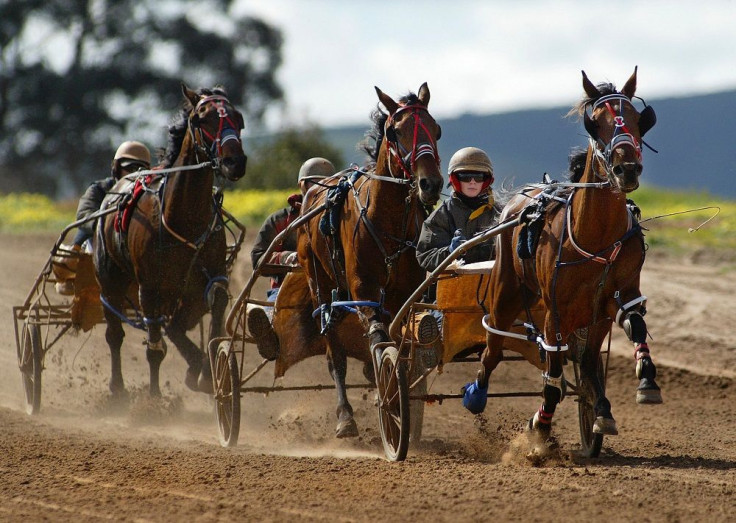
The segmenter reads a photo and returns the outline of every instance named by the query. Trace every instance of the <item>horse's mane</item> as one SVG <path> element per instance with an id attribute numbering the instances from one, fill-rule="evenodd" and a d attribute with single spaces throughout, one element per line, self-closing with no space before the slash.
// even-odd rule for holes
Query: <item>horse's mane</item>
<path id="1" fill-rule="evenodd" d="M 571 152 L 568 158 L 569 162 L 569 170 L 567 176 L 571 182 L 576 183 L 580 181 L 585 170 L 587 159 L 587 149 L 575 148 Z"/>
<path id="2" fill-rule="evenodd" d="M 171 167 L 181 152 L 181 146 L 188 130 L 188 121 L 189 115 L 193 108 L 188 100 L 185 100 L 181 108 L 172 119 L 168 127 L 168 136 L 166 149 L 159 153 L 160 162 L 163 168 Z M 196 91 L 199 96 L 220 95 L 227 96 L 226 91 L 221 86 L 217 86 L 211 89 L 207 88 L 202 88 Z"/>
<path id="3" fill-rule="evenodd" d="M 595 102 L 600 97 L 590 97 L 585 95 L 578 103 L 574 105 L 566 115 L 566 117 L 575 116 L 579 118 L 584 114 L 588 106 Z M 618 93 L 615 84 L 606 82 L 596 85 L 602 96 L 610 94 Z"/>
<path id="4" fill-rule="evenodd" d="M 364 137 L 357 145 L 357 149 L 366 153 L 371 163 L 375 163 L 377 161 L 380 148 L 385 137 L 384 132 L 385 124 L 389 115 L 382 111 L 379 104 L 371 113 L 370 118 L 373 124 L 371 128 L 366 132 Z M 411 105 L 421 103 L 416 94 L 410 92 L 406 95 L 401 97 L 398 101 L 399 105 Z"/>

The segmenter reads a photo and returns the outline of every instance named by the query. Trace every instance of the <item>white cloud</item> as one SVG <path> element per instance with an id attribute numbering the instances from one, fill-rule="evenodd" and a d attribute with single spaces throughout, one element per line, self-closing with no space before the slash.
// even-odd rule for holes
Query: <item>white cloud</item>
<path id="1" fill-rule="evenodd" d="M 284 31 L 284 62 L 278 77 L 285 90 L 291 120 L 306 118 L 321 125 L 367 122 L 367 115 L 377 102 L 373 85 L 396 97 L 428 81 L 432 94 L 431 108 L 437 117 L 574 103 L 582 93 L 580 72 L 583 68 L 594 82 L 612 81 L 621 87 L 637 64 L 639 68 L 639 93 L 647 99 L 736 88 L 736 68 L 732 66 L 736 44 L 736 2 L 725 0 L 690 2 L 683 0 L 556 1 L 544 0 L 482 2 L 470 0 L 439 1 L 321 0 L 241 0 L 237 10 L 260 17 Z M 275 127 L 281 115 L 270 114 L 270 124 Z"/>

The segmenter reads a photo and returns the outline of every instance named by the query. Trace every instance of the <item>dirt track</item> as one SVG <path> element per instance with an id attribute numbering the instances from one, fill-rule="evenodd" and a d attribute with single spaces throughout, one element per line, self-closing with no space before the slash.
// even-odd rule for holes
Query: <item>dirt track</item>
<path id="1" fill-rule="evenodd" d="M 184 362 L 172 347 L 162 367 L 163 403 L 150 403 L 143 392 L 148 379 L 141 333 L 129 331 L 123 351 L 123 372 L 134 399 L 128 408 L 114 411 L 107 402 L 109 357 L 100 326 L 91 335 L 67 336 L 46 357 L 41 415 L 29 418 L 23 411 L 20 377 L 16 362 L 11 306 L 21 303 L 45 259 L 53 237 L 0 237 L 0 292 L 4 327 L 0 331 L 0 520 L 134 520 L 138 521 L 293 520 L 363 521 L 385 519 L 454 520 L 693 521 L 733 521 L 736 513 L 736 430 L 732 419 L 736 397 L 736 348 L 733 312 L 736 308 L 736 273 L 735 266 L 651 255 L 645 268 L 642 289 L 649 298 L 647 319 L 665 400 L 663 406 L 636 406 L 633 357 L 621 334 L 616 334 L 607 387 L 621 435 L 605 439 L 601 459 L 588 460 L 575 455 L 578 443 L 576 404 L 570 398 L 559 407 L 554 429 L 559 445 L 541 464 L 531 464 L 522 425 L 538 406 L 539 399 L 492 400 L 483 417 L 473 418 L 455 401 L 426 406 L 424 445 L 410 451 L 405 463 L 383 461 L 372 393 L 353 392 L 351 396 L 362 437 L 353 441 L 334 440 L 334 398 L 331 392 L 244 397 L 240 445 L 232 450 L 219 447 L 211 403 L 183 387 Z M 491 390 L 536 390 L 540 385 L 539 373 L 528 364 L 507 363 L 495 373 Z M 293 368 L 284 379 L 285 384 L 330 383 L 326 364 L 318 357 Z M 473 365 L 450 365 L 431 390 L 454 392 L 475 373 Z M 349 382 L 362 382 L 360 365 L 349 367 Z"/>

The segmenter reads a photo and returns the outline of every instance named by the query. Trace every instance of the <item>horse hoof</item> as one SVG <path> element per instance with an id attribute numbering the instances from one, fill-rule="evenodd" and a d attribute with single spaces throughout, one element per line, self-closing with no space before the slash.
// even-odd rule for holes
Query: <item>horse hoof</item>
<path id="1" fill-rule="evenodd" d="M 113 389 L 111 386 L 111 397 L 114 403 L 124 403 L 128 401 L 130 397 L 129 392 L 124 387 Z"/>
<path id="2" fill-rule="evenodd" d="M 550 437 L 551 431 L 551 423 L 547 424 L 541 423 L 539 420 L 538 413 L 534 413 L 536 414 L 530 418 L 528 422 L 525 430 L 528 434 L 538 436 L 542 441 L 546 441 Z"/>
<path id="3" fill-rule="evenodd" d="M 479 414 L 483 412 L 487 403 L 487 395 L 488 387 L 482 387 L 477 379 L 476 381 L 467 384 L 462 388 L 463 395 L 463 399 L 462 403 L 465 408 L 473 414 Z"/>
<path id="4" fill-rule="evenodd" d="M 593 425 L 593 433 L 597 434 L 610 435 L 618 435 L 618 431 L 616 423 L 614 419 L 610 418 L 605 418 L 599 415 L 596 419 Z"/>
<path id="5" fill-rule="evenodd" d="M 202 371 L 199 375 L 197 382 L 197 391 L 207 394 L 213 394 L 214 390 L 212 378 L 210 372 L 206 372 Z"/>
<path id="6" fill-rule="evenodd" d="M 357 425 L 354 419 L 351 419 L 347 421 L 342 421 L 338 423 L 336 430 L 336 438 L 350 438 L 359 436 Z"/>
<path id="7" fill-rule="evenodd" d="M 200 371 L 195 369 L 189 368 L 186 373 L 184 382 L 187 387 L 188 388 L 193 391 L 198 392 L 200 389 L 198 382 L 199 381 Z"/>
<path id="8" fill-rule="evenodd" d="M 661 392 L 659 389 L 637 389 L 636 400 L 637 404 L 659 404 L 663 403 Z"/>

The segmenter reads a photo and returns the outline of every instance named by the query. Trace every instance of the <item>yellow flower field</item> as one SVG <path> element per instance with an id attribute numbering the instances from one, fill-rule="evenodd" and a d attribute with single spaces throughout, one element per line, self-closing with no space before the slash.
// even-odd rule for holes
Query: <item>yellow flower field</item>
<path id="1" fill-rule="evenodd" d="M 736 249 L 736 201 L 717 198 L 708 194 L 665 190 L 644 186 L 631 195 L 642 210 L 642 216 L 645 221 L 647 243 L 652 247 L 665 247 L 679 251 L 696 248 Z M 0 233 L 22 233 L 31 231 L 48 232 L 59 231 L 74 220 L 76 202 L 55 202 L 44 195 L 24 193 L 0 195 Z M 241 221 L 250 227 L 258 227 L 269 214 L 287 205 L 287 198 L 294 190 L 273 191 L 238 190 L 225 192 L 224 206 Z M 720 207 L 720 214 L 696 232 L 690 232 L 715 214 L 717 209 L 708 209 L 646 221 L 647 219 L 671 213 L 676 213 L 703 207 Z"/>

